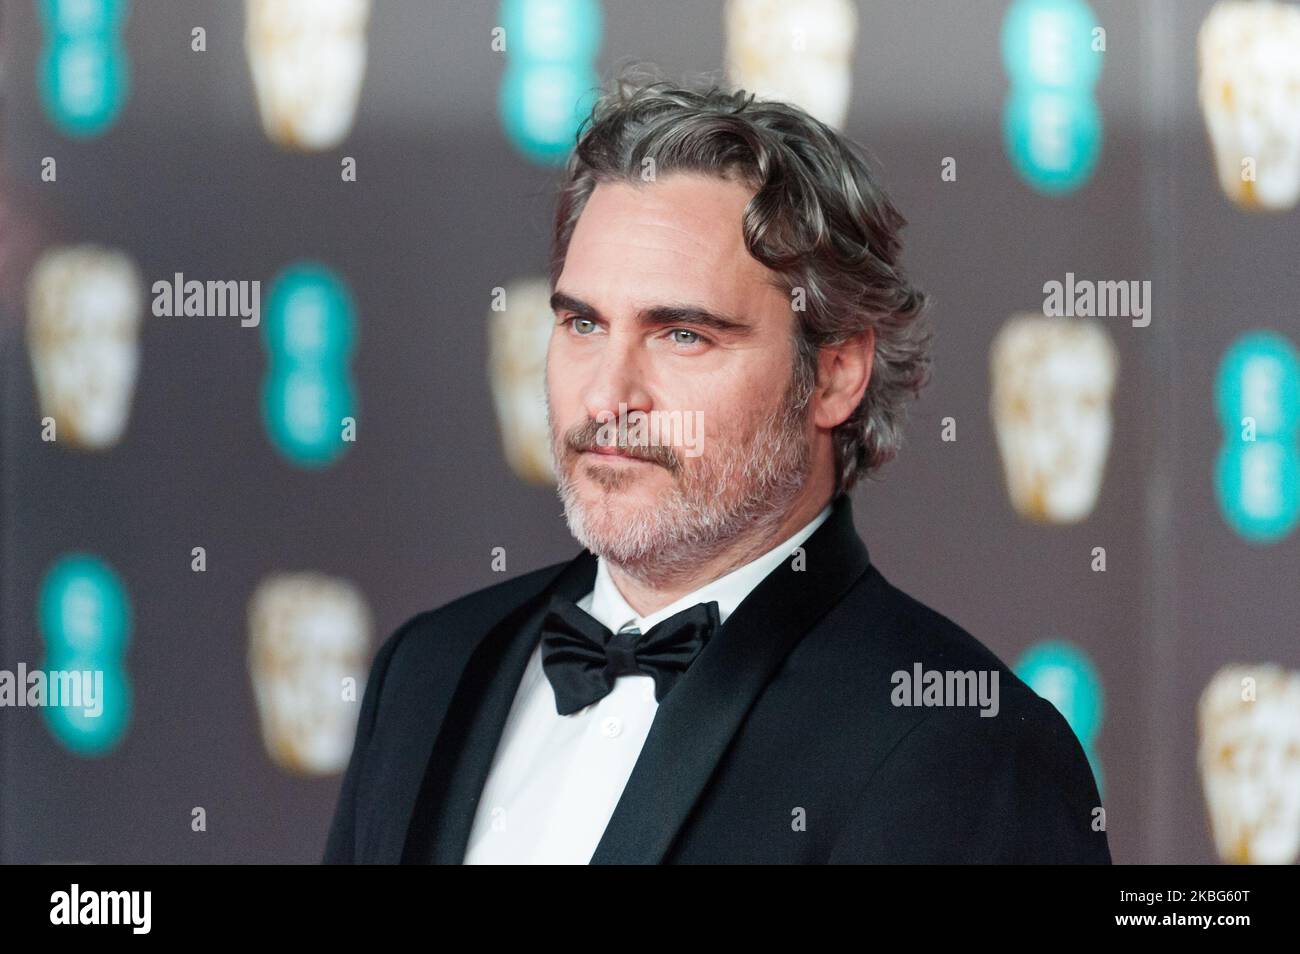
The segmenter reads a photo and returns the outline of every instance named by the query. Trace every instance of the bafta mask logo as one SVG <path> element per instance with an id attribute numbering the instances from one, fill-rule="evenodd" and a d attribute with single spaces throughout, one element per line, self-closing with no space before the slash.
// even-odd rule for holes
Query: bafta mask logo
<path id="1" fill-rule="evenodd" d="M 732 84 L 762 98 L 792 102 L 832 127 L 842 128 L 847 117 L 852 80 L 852 61 L 857 28 L 857 12 L 850 0 L 813 0 L 798 4 L 780 0 L 728 0 L 724 12 L 727 74 Z"/>
<path id="2" fill-rule="evenodd" d="M 249 663 L 265 748 L 276 763 L 294 773 L 320 775 L 342 772 L 350 756 L 367 666 L 372 626 L 370 613 L 360 592 L 349 582 L 312 573 L 294 573 L 269 576 L 257 588 L 249 603 L 250 648 Z"/>
<path id="3" fill-rule="evenodd" d="M 1048 317 L 1027 313 L 1013 315 L 998 333 L 991 348 L 992 395 L 991 409 L 1011 502 L 1018 513 L 1029 520 L 1050 523 L 1072 523 L 1085 519 L 1092 511 L 1100 489 L 1112 431 L 1111 401 L 1119 362 L 1112 341 L 1098 323 L 1088 320 Z"/>
<path id="4" fill-rule="evenodd" d="M 54 439 L 85 450 L 105 450 L 118 442 L 127 426 L 139 364 L 139 332 L 144 298 L 141 278 L 131 259 L 121 252 L 86 245 L 49 250 L 36 262 L 28 282 L 28 341 L 41 416 L 54 419 Z"/>
<path id="5" fill-rule="evenodd" d="M 1200 739 L 1198 760 L 1216 849 L 1222 860 L 1232 863 L 1291 864 L 1300 852 L 1300 674 L 1272 665 L 1239 665 L 1223 667 L 1212 679 L 1200 697 L 1198 716 Z"/>
<path id="6" fill-rule="evenodd" d="M 372 0 L 246 0 L 246 48 L 262 124 L 267 137 L 282 147 L 307 151 L 334 149 L 345 139 L 352 127 L 363 81 L 367 56 L 366 33 Z"/>
<path id="7" fill-rule="evenodd" d="M 550 288 L 545 278 L 519 280 L 506 287 L 494 302 L 489 318 L 489 377 L 507 461 L 518 477 L 530 482 L 544 485 L 553 483 L 555 478 L 550 451 L 550 439 L 545 392 L 546 357 L 554 319 L 550 306 Z"/>
<path id="8" fill-rule="evenodd" d="M 1220 186 L 1230 199 L 1244 209 L 1282 211 L 1292 209 L 1300 198 L 1300 7 L 1264 0 L 1218 2 L 1203 21 L 1198 40 L 1200 70 L 1199 99 L 1209 133 Z"/>

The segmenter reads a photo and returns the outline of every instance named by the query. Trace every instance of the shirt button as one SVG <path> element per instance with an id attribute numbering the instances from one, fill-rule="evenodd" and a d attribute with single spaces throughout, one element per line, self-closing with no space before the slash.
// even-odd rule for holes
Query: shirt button
<path id="1" fill-rule="evenodd" d="M 601 722 L 601 731 L 604 736 L 608 738 L 613 738 L 617 737 L 621 734 L 623 725 L 622 720 L 617 717 L 608 717 Z"/>

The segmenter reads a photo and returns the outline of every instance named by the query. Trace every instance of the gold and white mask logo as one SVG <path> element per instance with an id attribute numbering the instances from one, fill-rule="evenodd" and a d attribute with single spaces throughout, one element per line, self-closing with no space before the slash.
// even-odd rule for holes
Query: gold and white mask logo
<path id="1" fill-rule="evenodd" d="M 372 626 L 370 613 L 360 592 L 348 582 L 313 573 L 271 575 L 258 586 L 249 603 L 250 647 L 249 662 L 264 742 L 270 756 L 285 769 L 304 774 L 330 774 L 344 770 L 350 756 L 366 673 Z"/>
<path id="2" fill-rule="evenodd" d="M 1294 207 L 1300 197 L 1300 7 L 1263 0 L 1216 3 L 1202 24 L 1198 40 L 1200 68 L 1199 97 L 1212 145 L 1220 184 L 1229 198 L 1245 208 L 1283 211 Z"/>
<path id="3" fill-rule="evenodd" d="M 1275 665 L 1238 665 L 1221 668 L 1202 693 L 1198 709 L 1200 743 L 1198 760 L 1218 856 L 1229 863 L 1292 864 L 1300 853 L 1300 675 Z"/>
<path id="4" fill-rule="evenodd" d="M 992 396 L 991 409 L 1011 502 L 1018 513 L 1032 520 L 1051 523 L 1072 523 L 1086 518 L 1093 510 L 1101 485 L 1112 432 L 1111 402 L 1119 360 L 1107 332 L 1094 321 L 1024 313 L 1011 316 L 995 338 L 991 349 Z"/>
<path id="5" fill-rule="evenodd" d="M 28 342 L 41 415 L 55 420 L 55 439 L 86 450 L 103 450 L 117 443 L 126 429 L 139 367 L 139 336 L 143 304 L 143 287 L 137 268 L 125 253 L 88 245 L 52 249 L 41 256 L 29 276 L 27 304 Z"/>
<path id="6" fill-rule="evenodd" d="M 352 127 L 364 77 L 367 55 L 366 33 L 372 0 L 246 0 L 246 48 L 263 128 L 272 141 L 284 147 L 310 151 L 328 150 L 342 143 Z"/>
<path id="7" fill-rule="evenodd" d="M 852 60 L 857 27 L 856 9 L 849 0 L 810 0 L 796 4 L 783 0 L 728 0 L 724 13 L 727 73 L 731 82 L 737 87 L 756 94 L 760 98 L 791 102 L 832 127 L 842 128 L 847 117 L 852 81 Z"/>
<path id="8" fill-rule="evenodd" d="M 544 485 L 554 483 L 555 478 L 551 456 L 545 392 L 545 375 L 548 346 L 555 319 L 550 306 L 550 287 L 545 279 L 531 278 L 514 282 L 504 289 L 504 307 L 489 313 L 489 377 L 506 456 L 513 471 L 524 480 Z"/>

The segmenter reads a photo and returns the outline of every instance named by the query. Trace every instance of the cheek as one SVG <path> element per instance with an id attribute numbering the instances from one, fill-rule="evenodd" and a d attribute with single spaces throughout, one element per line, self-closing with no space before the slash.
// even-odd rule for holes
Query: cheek
<path id="1" fill-rule="evenodd" d="M 790 367 L 773 356 L 764 355 L 757 361 L 758 355 L 750 355 L 748 360 L 737 362 L 713 375 L 705 386 L 698 389 L 697 398 L 701 407 L 716 409 L 717 413 L 736 420 L 743 420 L 766 414 L 777 408 L 789 384 Z"/>
<path id="2" fill-rule="evenodd" d="M 691 429 L 686 432 L 687 439 L 695 441 L 700 450 L 699 456 L 711 458 L 732 453 L 742 445 L 776 412 L 788 381 L 778 373 L 766 369 L 760 373 L 748 368 L 713 376 L 708 381 L 681 394 L 680 400 L 672 406 L 684 409 L 691 420 L 683 424 Z"/>
<path id="3" fill-rule="evenodd" d="M 545 367 L 547 399 L 553 412 L 563 416 L 573 407 L 577 400 L 579 375 L 575 374 L 572 359 L 567 353 L 566 343 L 553 336 L 548 349 Z"/>

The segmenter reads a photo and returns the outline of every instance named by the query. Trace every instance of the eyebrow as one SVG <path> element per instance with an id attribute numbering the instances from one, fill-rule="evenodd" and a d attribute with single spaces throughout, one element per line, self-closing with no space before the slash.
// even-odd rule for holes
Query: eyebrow
<path id="1" fill-rule="evenodd" d="M 730 316 L 723 315 L 701 307 L 683 304 L 654 305 L 641 310 L 636 317 L 642 325 L 654 327 L 681 325 L 692 325 L 709 329 L 716 332 L 742 336 L 750 334 L 754 329 L 749 323 Z M 598 309 L 584 301 L 558 290 L 551 296 L 550 305 L 553 312 L 566 311 L 590 320 L 604 320 Z"/>

